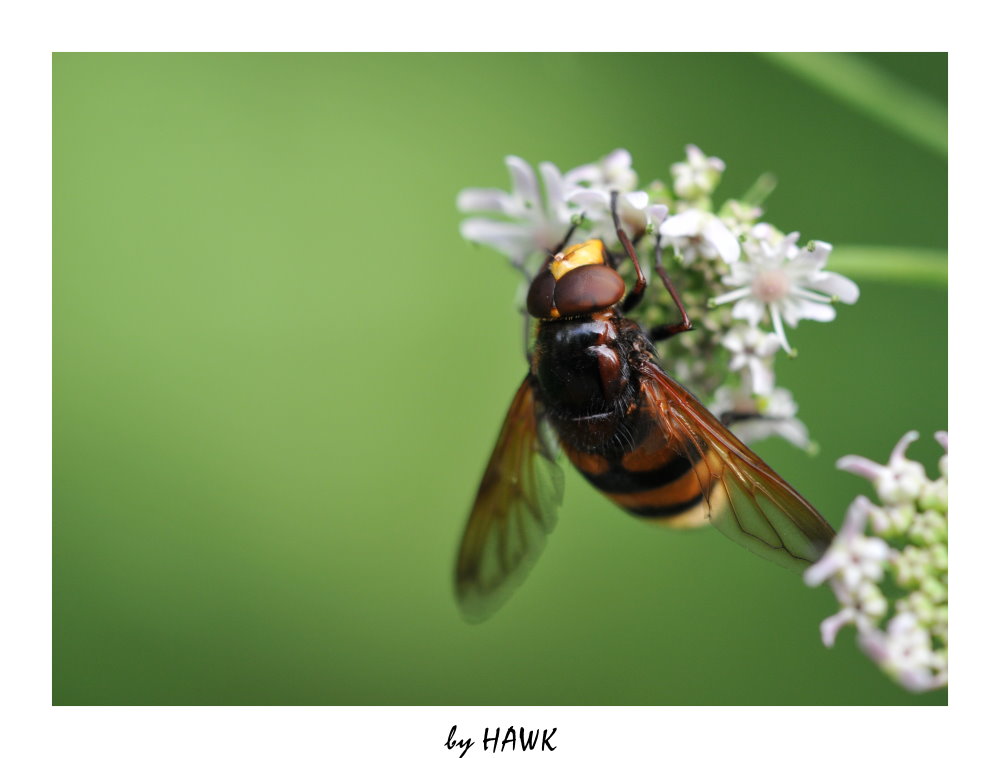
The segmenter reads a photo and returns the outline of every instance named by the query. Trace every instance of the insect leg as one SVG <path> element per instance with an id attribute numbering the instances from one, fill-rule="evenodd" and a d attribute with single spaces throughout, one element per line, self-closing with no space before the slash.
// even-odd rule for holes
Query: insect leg
<path id="1" fill-rule="evenodd" d="M 623 262 L 629 257 L 624 252 L 618 253 L 606 248 L 607 263 L 613 268 L 618 270 Z M 632 237 L 632 243 L 633 247 L 637 246 L 646 233 L 644 229 Z"/>
<path id="2" fill-rule="evenodd" d="M 655 249 L 655 270 L 671 296 L 672 300 L 679 310 L 682 319 L 674 324 L 659 325 L 650 329 L 650 338 L 654 341 L 663 340 L 694 328 L 674 286 L 662 264 L 662 236 L 657 233 Z"/>
<path id="3" fill-rule="evenodd" d="M 546 256 L 541 262 L 537 271 L 533 273 L 528 270 L 526 263 L 515 263 L 516 268 L 524 274 L 529 283 L 551 263 L 551 259 L 563 250 L 566 246 L 574 233 L 582 222 L 585 216 L 581 216 L 579 220 L 572 223 L 562 240 L 554 247 L 550 249 L 544 249 Z"/>
<path id="4" fill-rule="evenodd" d="M 566 246 L 574 233 L 582 222 L 584 217 L 582 215 L 579 220 L 572 223 L 567 232 L 559 244 L 554 248 L 548 251 L 549 257 L 553 257 L 563 250 Z"/>
<path id="5" fill-rule="evenodd" d="M 611 213 L 618 238 L 632 261 L 636 274 L 636 283 L 623 302 L 621 307 L 623 312 L 627 312 L 641 302 L 646 286 L 646 279 L 639 264 L 633 244 L 622 227 L 617 210 L 618 191 L 611 191 Z"/>

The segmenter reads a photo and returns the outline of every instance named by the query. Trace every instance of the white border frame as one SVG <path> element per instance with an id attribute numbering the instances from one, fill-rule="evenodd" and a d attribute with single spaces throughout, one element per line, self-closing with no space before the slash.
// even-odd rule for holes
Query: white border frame
<path id="1" fill-rule="evenodd" d="M 443 744 L 452 723 L 473 736 L 487 725 L 555 726 L 561 755 L 675 754 L 749 756 L 786 752 L 811 755 L 941 755 L 964 744 L 988 744 L 997 667 L 994 589 L 985 583 L 996 570 L 986 562 L 996 550 L 997 488 L 984 476 L 991 470 L 997 417 L 991 392 L 995 331 L 989 288 L 998 278 L 993 205 L 985 183 L 997 178 L 994 141 L 995 65 L 985 19 L 972 3 L 956 2 L 938 10 L 902 3 L 851 2 L 815 7 L 800 3 L 712 3 L 713 8 L 646 3 L 612 6 L 587 2 L 557 7 L 523 1 L 474 9 L 467 3 L 383 4 L 349 11 L 321 3 L 276 6 L 181 2 L 159 8 L 131 3 L 46 3 L 8 16 L 4 49 L 5 92 L 3 205 L 5 226 L 0 302 L 4 345 L 2 502 L 5 509 L 3 563 L 7 614 L 3 632 L 5 713 L 11 721 L 2 738 L 9 755 L 97 756 L 458 755 Z M 413 49 L 655 49 L 670 45 L 787 48 L 801 42 L 825 49 L 950 49 L 951 228 L 950 351 L 961 370 L 950 371 L 951 472 L 958 495 L 953 515 L 954 597 L 951 707 L 929 711 L 918 708 L 533 708 L 441 707 L 387 708 L 109 708 L 51 707 L 51 528 L 51 157 L 51 50 Z M 426 20 L 454 18 L 447 28 Z"/>

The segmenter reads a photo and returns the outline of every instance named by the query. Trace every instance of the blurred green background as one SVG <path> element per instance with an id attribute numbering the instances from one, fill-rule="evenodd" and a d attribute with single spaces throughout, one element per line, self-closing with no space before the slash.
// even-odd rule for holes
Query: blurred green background
<path id="1" fill-rule="evenodd" d="M 567 169 L 626 146 L 642 179 L 665 177 L 691 141 L 729 164 L 719 194 L 738 196 L 765 170 L 780 178 L 765 217 L 780 228 L 834 243 L 946 248 L 947 174 L 944 156 L 764 57 L 725 54 L 563 55 L 59 54 L 54 59 L 54 701 L 58 704 L 924 704 L 946 702 L 946 693 L 912 696 L 891 683 L 858 651 L 847 629 L 831 651 L 820 645 L 818 623 L 836 608 L 831 594 L 741 550 L 712 530 L 677 534 L 627 517 L 570 472 L 559 525 L 528 581 L 494 619 L 474 627 L 462 622 L 451 597 L 450 574 L 460 531 L 504 412 L 525 369 L 513 299 L 517 275 L 494 251 L 475 249 L 458 236 L 455 194 L 464 186 L 509 186 L 502 158 L 511 153 Z M 821 452 L 815 458 L 773 439 L 758 450 L 838 526 L 849 501 L 867 485 L 833 467 L 837 457 L 852 452 L 883 460 L 904 430 L 921 431 L 913 456 L 929 464 L 939 455 L 930 433 L 946 427 L 946 287 L 859 279 L 862 298 L 829 325 L 806 322 L 790 335 L 801 357 L 778 363 L 779 383 L 792 389 Z M 947 56 L 878 54 L 861 59 L 945 108 Z"/>

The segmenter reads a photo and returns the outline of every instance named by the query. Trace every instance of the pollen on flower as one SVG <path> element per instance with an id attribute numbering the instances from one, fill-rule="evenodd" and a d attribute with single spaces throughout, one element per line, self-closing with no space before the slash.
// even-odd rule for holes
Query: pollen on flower
<path id="1" fill-rule="evenodd" d="M 751 285 L 751 292 L 762 302 L 768 304 L 780 301 L 788 295 L 791 286 L 788 275 L 781 269 L 762 271 L 755 276 Z"/>

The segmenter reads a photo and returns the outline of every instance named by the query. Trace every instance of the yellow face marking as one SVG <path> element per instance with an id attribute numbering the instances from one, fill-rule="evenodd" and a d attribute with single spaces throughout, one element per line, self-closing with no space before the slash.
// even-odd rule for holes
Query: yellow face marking
<path id="1" fill-rule="evenodd" d="M 601 240 L 593 239 L 586 242 L 572 246 L 555 256 L 550 266 L 550 270 L 557 281 L 568 272 L 581 266 L 593 264 L 604 263 L 604 246 Z"/>

